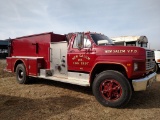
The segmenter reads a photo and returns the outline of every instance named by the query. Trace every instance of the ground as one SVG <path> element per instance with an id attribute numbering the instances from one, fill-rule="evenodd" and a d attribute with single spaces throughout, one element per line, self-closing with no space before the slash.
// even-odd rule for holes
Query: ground
<path id="1" fill-rule="evenodd" d="M 129 103 L 126 108 L 120 109 L 104 107 L 98 103 L 92 93 L 91 89 L 87 87 L 84 87 L 57 82 L 41 79 L 32 79 L 29 84 L 25 85 L 19 84 L 16 82 L 15 75 L 10 73 L 2 72 L 5 65 L 5 61 L 0 60 L 0 120 L 17 120 L 19 119 L 24 120 L 28 119 L 33 120 L 74 120 L 86 120 L 84 119 L 93 120 L 123 120 L 145 120 L 143 119 L 151 120 L 155 119 L 156 120 L 160 119 L 160 82 L 158 82 L 154 83 L 152 87 L 145 91 L 139 92 L 135 92 L 132 97 L 131 101 Z M 160 81 L 160 72 L 157 77 L 159 81 Z"/>

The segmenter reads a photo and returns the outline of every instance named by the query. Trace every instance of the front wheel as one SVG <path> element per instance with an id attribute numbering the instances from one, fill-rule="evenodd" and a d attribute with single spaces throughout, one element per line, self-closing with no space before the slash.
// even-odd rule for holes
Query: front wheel
<path id="1" fill-rule="evenodd" d="M 112 107 L 122 107 L 126 105 L 129 101 L 132 95 L 132 91 L 131 86 L 129 82 L 125 77 L 124 75 L 119 72 L 110 70 L 102 72 L 95 78 L 92 88 L 93 92 L 93 93 L 95 97 L 99 102 L 100 103 L 105 106 Z"/>
<path id="2" fill-rule="evenodd" d="M 28 82 L 28 78 L 26 74 L 26 70 L 24 64 L 18 64 L 16 68 L 16 76 L 18 83 L 22 84 L 26 84 Z"/>

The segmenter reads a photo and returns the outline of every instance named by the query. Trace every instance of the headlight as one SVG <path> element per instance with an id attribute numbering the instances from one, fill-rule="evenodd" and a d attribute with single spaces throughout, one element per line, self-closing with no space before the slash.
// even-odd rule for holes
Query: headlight
<path id="1" fill-rule="evenodd" d="M 138 63 L 134 63 L 134 71 L 137 71 L 138 69 Z"/>

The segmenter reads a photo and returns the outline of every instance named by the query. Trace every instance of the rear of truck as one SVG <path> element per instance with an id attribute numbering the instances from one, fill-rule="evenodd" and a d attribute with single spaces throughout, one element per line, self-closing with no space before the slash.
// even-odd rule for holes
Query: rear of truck
<path id="1" fill-rule="evenodd" d="M 31 76 L 36 77 L 40 75 L 40 70 L 43 69 L 50 69 L 50 43 L 54 41 L 57 42 L 62 41 L 65 39 L 65 35 L 61 35 L 52 33 L 53 32 L 47 32 L 49 33 L 44 33 L 31 35 L 27 36 L 20 37 L 13 39 L 10 40 L 9 49 L 9 55 L 6 60 L 7 62 L 6 71 L 11 72 L 16 72 L 18 80 L 22 80 L 17 82 L 21 82 L 23 81 L 25 83 L 22 79 L 28 76 Z"/>

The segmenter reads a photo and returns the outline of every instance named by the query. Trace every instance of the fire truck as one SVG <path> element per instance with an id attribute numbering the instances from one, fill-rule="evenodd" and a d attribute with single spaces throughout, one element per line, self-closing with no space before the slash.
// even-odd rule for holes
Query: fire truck
<path id="1" fill-rule="evenodd" d="M 154 52 L 140 47 L 114 46 L 112 40 L 106 36 L 102 34 L 93 32 L 81 32 L 71 33 L 62 35 L 50 32 L 46 33 L 38 34 L 27 36 L 25 36 L 13 39 L 10 40 L 9 49 L 9 57 L 6 58 L 7 63 L 6 70 L 9 72 L 15 72 L 18 83 L 23 84 L 27 83 L 31 77 L 47 79 L 61 82 L 83 86 L 90 86 L 92 90 L 95 97 L 99 103 L 105 106 L 112 107 L 123 107 L 130 101 L 133 91 L 140 91 L 145 90 L 152 85 L 153 82 L 156 81 L 156 73 L 153 71 L 154 67 L 153 62 L 155 62 L 154 56 Z"/>

